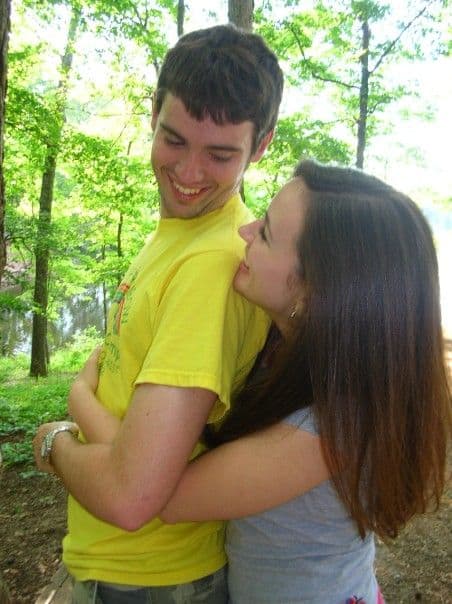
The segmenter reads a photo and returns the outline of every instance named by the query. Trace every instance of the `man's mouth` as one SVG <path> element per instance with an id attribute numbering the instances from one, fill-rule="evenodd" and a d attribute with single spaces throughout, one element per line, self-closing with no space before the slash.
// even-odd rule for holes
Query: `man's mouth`
<path id="1" fill-rule="evenodd" d="M 175 182 L 176 181 L 172 181 L 173 184 L 176 189 L 180 192 L 185 195 L 195 195 L 200 193 L 202 189 L 187 188 L 183 187 Z"/>
<path id="2" fill-rule="evenodd" d="M 204 192 L 208 189 L 208 187 L 194 188 L 190 187 L 185 187 L 176 182 L 173 178 L 169 177 L 169 179 L 176 192 L 186 197 L 195 197 Z"/>

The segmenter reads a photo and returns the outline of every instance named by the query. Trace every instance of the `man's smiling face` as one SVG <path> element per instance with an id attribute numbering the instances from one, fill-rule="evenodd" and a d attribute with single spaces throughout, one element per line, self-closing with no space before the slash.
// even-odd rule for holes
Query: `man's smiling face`
<path id="1" fill-rule="evenodd" d="M 159 113 L 153 113 L 152 126 L 154 133 L 151 157 L 151 161 L 160 191 L 161 217 L 193 218 L 210 212 L 223 206 L 233 194 L 238 191 L 245 171 L 250 161 L 257 161 L 265 150 L 266 144 L 252 155 L 253 125 L 249 120 L 238 124 L 217 125 L 209 116 L 200 121 L 191 116 L 180 99 L 167 92 Z"/>

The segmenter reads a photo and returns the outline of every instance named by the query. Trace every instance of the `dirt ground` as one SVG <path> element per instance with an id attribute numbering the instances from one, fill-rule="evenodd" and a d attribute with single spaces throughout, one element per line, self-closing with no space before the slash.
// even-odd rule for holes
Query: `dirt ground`
<path id="1" fill-rule="evenodd" d="M 34 603 L 38 593 L 51 579 L 59 563 L 61 554 L 61 542 L 66 530 L 66 493 L 57 479 L 49 475 L 39 475 L 23 478 L 18 469 L 4 469 L 0 478 L 0 568 L 10 592 L 12 604 Z"/>
<path id="2" fill-rule="evenodd" d="M 66 495 L 58 480 L 49 475 L 28 474 L 22 468 L 0 470 L 0 569 L 8 587 L 13 604 L 34 604 L 38 593 L 51 579 L 60 561 L 61 553 L 61 541 L 65 533 L 66 523 Z M 442 507 L 438 512 L 415 519 L 397 540 L 389 546 L 377 544 L 377 575 L 387 604 L 399 604 L 421 602 L 432 604 L 452 604 L 452 487 L 449 483 L 449 488 L 445 493 Z M 452 359 L 452 342 L 448 342 L 448 357 Z"/>

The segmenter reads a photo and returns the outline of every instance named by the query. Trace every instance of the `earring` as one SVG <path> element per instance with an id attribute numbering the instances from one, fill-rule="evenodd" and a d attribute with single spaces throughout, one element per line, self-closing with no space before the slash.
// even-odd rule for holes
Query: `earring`
<path id="1" fill-rule="evenodd" d="M 295 318 L 297 314 L 296 309 L 295 309 L 290 313 L 289 318 L 290 319 L 291 319 Z"/>

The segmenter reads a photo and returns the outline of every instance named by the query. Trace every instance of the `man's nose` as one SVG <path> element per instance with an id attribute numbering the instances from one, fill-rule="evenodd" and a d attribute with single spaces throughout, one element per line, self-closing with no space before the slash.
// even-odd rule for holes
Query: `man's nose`
<path id="1" fill-rule="evenodd" d="M 201 182 L 204 176 L 204 172 L 201 159 L 197 153 L 192 152 L 188 152 L 178 159 L 175 169 L 175 173 L 180 180 L 181 184 L 188 185 Z"/>

